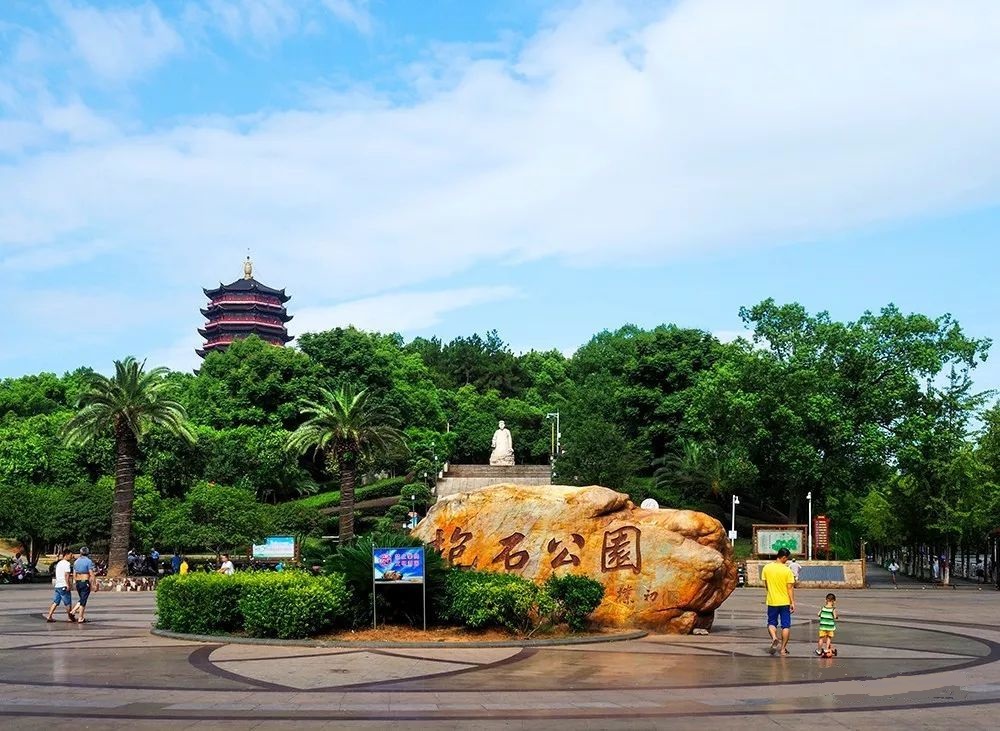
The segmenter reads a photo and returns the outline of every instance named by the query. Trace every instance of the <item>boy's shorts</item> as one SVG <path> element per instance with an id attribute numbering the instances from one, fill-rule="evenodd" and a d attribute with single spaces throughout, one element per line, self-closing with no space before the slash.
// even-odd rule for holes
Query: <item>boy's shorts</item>
<path id="1" fill-rule="evenodd" d="M 828 637 L 832 639 L 834 636 L 835 631 L 831 630 L 819 630 L 819 637 L 822 638 Z"/>

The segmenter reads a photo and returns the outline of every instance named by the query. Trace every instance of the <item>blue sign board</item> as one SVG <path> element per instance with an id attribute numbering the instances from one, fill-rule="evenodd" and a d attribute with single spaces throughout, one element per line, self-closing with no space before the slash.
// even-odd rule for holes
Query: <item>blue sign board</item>
<path id="1" fill-rule="evenodd" d="M 404 547 L 402 548 L 373 548 L 373 573 L 374 581 L 383 584 L 391 583 L 404 584 L 424 584 L 425 556 L 424 547 Z"/>
<path id="2" fill-rule="evenodd" d="M 265 543 L 261 545 L 254 545 L 252 548 L 252 556 L 256 559 L 296 559 L 295 540 L 294 536 L 270 536 L 265 539 Z"/>

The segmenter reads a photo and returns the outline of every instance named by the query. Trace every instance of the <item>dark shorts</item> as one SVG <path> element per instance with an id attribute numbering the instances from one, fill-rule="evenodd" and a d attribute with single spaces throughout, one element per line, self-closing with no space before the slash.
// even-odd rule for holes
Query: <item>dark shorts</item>
<path id="1" fill-rule="evenodd" d="M 88 598 L 91 592 L 91 586 L 90 581 L 76 581 L 75 583 L 78 595 L 79 605 L 86 606 Z"/>
<path id="2" fill-rule="evenodd" d="M 772 626 L 784 628 L 789 628 L 791 625 L 791 613 L 789 605 L 781 606 L 773 606 L 767 605 L 767 620 L 768 626 Z"/>
<path id="3" fill-rule="evenodd" d="M 65 604 L 67 606 L 71 606 L 72 600 L 71 593 L 67 587 L 58 587 L 54 589 L 53 605 Z"/>

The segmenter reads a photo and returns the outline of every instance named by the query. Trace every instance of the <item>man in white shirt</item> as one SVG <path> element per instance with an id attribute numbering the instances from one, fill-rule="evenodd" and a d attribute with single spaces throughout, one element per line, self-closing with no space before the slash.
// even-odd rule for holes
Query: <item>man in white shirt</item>
<path id="1" fill-rule="evenodd" d="M 222 557 L 223 561 L 220 568 L 215 572 L 226 575 L 233 575 L 235 572 L 235 567 L 228 554 L 223 554 Z"/>
<path id="2" fill-rule="evenodd" d="M 46 622 L 54 622 L 53 616 L 56 609 L 63 603 L 66 607 L 69 622 L 74 622 L 75 618 L 71 611 L 72 600 L 71 591 L 71 583 L 72 567 L 70 563 L 74 556 L 73 551 L 65 550 L 62 554 L 62 559 L 57 562 L 54 571 L 54 597 L 46 618 Z"/>
<path id="3" fill-rule="evenodd" d="M 791 571 L 794 577 L 796 587 L 797 586 L 799 579 L 801 567 L 798 563 L 794 557 L 792 557 L 787 564 L 788 567 Z"/>

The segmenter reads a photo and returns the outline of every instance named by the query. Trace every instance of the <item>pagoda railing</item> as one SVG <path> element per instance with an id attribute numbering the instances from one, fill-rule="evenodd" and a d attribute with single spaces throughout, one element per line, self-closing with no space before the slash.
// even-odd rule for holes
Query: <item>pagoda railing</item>
<path id="1" fill-rule="evenodd" d="M 282 307 L 280 300 L 276 297 L 272 297 L 261 295 L 229 294 L 225 294 L 211 298 L 211 304 L 225 303 L 242 304 L 263 304 L 275 307 Z"/>
<path id="2" fill-rule="evenodd" d="M 206 329 L 221 325 L 234 325 L 245 324 L 249 325 L 256 324 L 266 325 L 279 328 L 284 328 L 284 323 L 278 319 L 258 317 L 238 317 L 226 316 L 216 320 L 209 321 L 206 325 Z"/>

